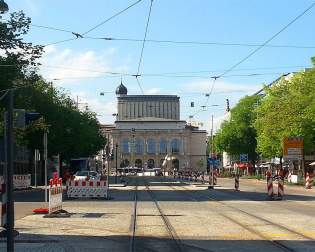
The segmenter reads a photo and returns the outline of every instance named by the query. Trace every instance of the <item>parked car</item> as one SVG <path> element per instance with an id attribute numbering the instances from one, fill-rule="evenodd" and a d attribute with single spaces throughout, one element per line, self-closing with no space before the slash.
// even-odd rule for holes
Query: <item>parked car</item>
<path id="1" fill-rule="evenodd" d="M 74 176 L 74 180 L 88 180 L 99 181 L 101 177 L 101 175 L 94 171 L 78 171 Z"/>

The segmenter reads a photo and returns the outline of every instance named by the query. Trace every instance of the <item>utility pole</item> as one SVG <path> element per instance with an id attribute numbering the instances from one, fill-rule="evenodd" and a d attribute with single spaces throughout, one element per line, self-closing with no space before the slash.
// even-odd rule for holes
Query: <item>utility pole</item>
<path id="1" fill-rule="evenodd" d="M 43 139 L 44 151 L 44 173 L 45 179 L 44 183 L 45 187 L 45 202 L 47 202 L 48 201 L 47 196 L 47 172 L 48 174 L 47 169 L 47 160 L 48 152 L 47 148 L 48 144 L 48 136 L 47 138 L 48 133 L 47 130 L 45 130 Z"/>
<path id="2" fill-rule="evenodd" d="M 7 118 L 5 118 L 7 127 L 6 132 L 6 143 L 7 151 L 6 149 L 7 159 L 6 171 L 7 179 L 7 208 L 7 221 L 6 225 L 7 237 L 7 251 L 14 251 L 14 212 L 13 189 L 13 179 L 14 159 L 13 144 L 14 146 L 13 127 L 13 112 L 14 108 L 13 107 L 13 90 L 9 90 L 7 94 Z"/>
<path id="3" fill-rule="evenodd" d="M 214 176 L 213 165 L 213 160 L 212 158 L 213 148 L 214 150 L 213 145 L 213 114 L 211 117 L 211 137 L 210 154 L 211 161 L 210 166 L 210 175 L 212 176 L 208 178 L 210 178 L 209 183 L 208 189 L 213 189 L 214 187 L 214 181 L 213 174 Z"/>

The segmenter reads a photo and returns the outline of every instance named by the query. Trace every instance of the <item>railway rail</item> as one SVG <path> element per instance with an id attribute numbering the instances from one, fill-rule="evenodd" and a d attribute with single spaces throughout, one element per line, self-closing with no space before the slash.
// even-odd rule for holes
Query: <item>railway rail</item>
<path id="1" fill-rule="evenodd" d="M 182 191 L 189 195 L 189 198 L 194 201 L 200 201 L 209 200 L 209 199 L 217 204 L 239 212 L 243 214 L 259 220 L 260 221 L 266 223 L 266 225 L 272 225 L 287 232 L 311 242 L 314 242 L 315 247 L 315 242 L 313 238 L 279 224 L 266 219 L 236 207 L 227 204 L 219 201 L 212 197 L 208 195 L 197 195 L 190 190 L 182 186 L 183 190 L 178 188 L 178 186 L 169 186 L 173 189 L 178 191 Z M 274 246 L 283 251 L 288 252 L 298 252 L 294 249 L 289 247 L 282 242 L 277 240 L 270 239 L 269 237 L 258 231 L 254 228 L 244 224 L 232 217 L 225 214 L 221 212 L 216 213 L 236 224 L 240 226 L 246 230 L 269 242 Z"/>

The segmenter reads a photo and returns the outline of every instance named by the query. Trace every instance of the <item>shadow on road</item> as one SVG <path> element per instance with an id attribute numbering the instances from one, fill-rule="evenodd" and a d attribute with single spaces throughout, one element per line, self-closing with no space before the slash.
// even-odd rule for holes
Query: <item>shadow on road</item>
<path id="1" fill-rule="evenodd" d="M 260 252 L 264 252 L 295 251 L 303 249 L 303 251 L 314 251 L 314 241 L 288 240 L 276 240 L 272 241 L 264 240 L 249 240 L 225 239 L 210 239 L 201 235 L 197 240 L 189 237 L 178 240 L 178 244 L 181 246 L 181 250 L 177 248 L 173 239 L 165 238 L 160 238 L 140 236 L 136 236 L 134 244 L 134 251 L 149 251 L 154 252 L 163 251 L 206 251 L 211 252 L 215 251 L 226 252 L 230 251 L 237 252 L 247 252 L 251 251 Z M 16 251 L 24 251 L 23 249 L 30 251 L 44 251 L 43 248 L 47 251 L 65 251 L 70 252 L 79 251 L 87 251 L 92 249 L 95 251 L 129 251 L 130 241 L 130 236 L 97 236 L 75 235 L 48 235 L 26 234 L 22 234 L 16 238 L 15 243 Z M 5 239 L 0 239 L 0 249 L 5 249 Z"/>

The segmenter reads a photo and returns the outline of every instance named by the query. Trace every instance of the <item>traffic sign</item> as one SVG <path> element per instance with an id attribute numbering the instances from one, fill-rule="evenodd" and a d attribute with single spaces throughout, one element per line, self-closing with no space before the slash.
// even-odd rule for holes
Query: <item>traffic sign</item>
<path id="1" fill-rule="evenodd" d="M 283 140 L 283 155 L 284 159 L 295 160 L 302 160 L 303 156 L 303 152 L 304 140 L 302 137 L 288 137 Z"/>
<path id="2" fill-rule="evenodd" d="M 248 154 L 240 154 L 240 162 L 248 162 Z"/>

